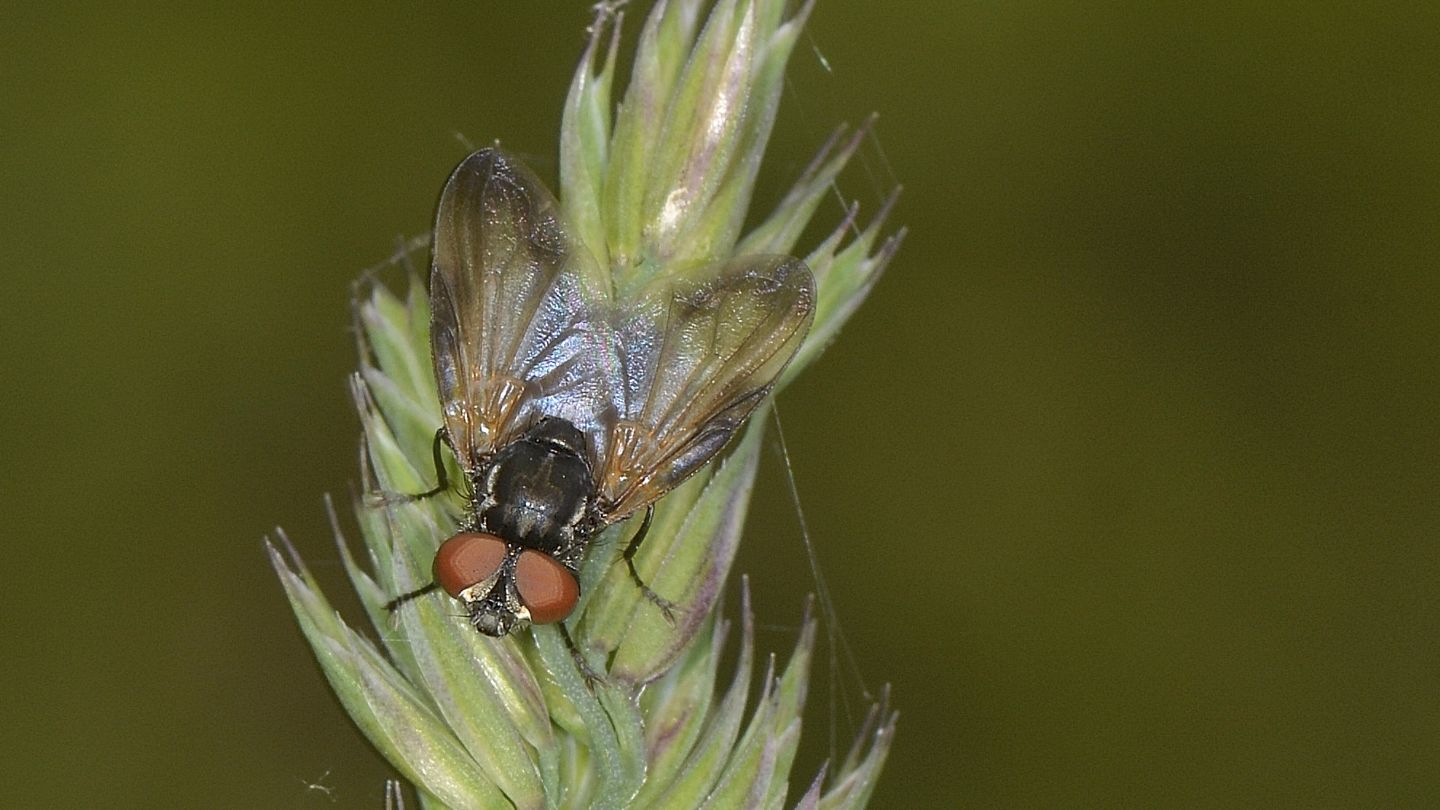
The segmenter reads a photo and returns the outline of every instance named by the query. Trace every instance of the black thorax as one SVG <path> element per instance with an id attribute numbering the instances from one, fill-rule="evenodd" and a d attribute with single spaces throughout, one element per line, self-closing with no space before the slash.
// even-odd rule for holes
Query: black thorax
<path id="1" fill-rule="evenodd" d="M 474 478 L 476 529 L 497 535 L 513 545 L 545 551 L 573 568 L 587 538 L 580 536 L 579 527 L 585 522 L 595 484 L 590 463 L 585 459 L 582 433 L 566 420 L 552 417 L 542 420 L 518 439 L 495 453 Z"/>

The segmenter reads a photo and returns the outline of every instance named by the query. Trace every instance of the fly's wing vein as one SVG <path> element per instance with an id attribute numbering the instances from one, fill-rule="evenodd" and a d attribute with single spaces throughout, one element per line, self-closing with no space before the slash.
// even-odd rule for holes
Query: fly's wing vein
<path id="1" fill-rule="evenodd" d="M 697 470 L 724 447 L 763 398 L 798 349 L 814 316 L 814 280 L 802 261 L 781 256 L 748 256 L 708 267 L 686 277 L 662 280 L 616 309 L 612 331 L 618 363 L 609 385 L 617 416 L 600 477 L 601 502 L 610 520 L 617 520 L 651 503 Z"/>

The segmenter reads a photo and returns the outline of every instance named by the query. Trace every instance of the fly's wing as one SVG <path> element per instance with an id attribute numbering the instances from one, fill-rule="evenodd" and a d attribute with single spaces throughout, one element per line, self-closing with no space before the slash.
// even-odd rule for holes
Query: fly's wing
<path id="1" fill-rule="evenodd" d="M 603 369 L 608 367 L 608 289 L 588 252 L 570 241 L 552 194 L 523 165 L 496 149 L 481 149 L 464 160 L 450 177 L 441 196 L 435 229 L 430 287 L 432 354 L 445 423 L 455 451 L 464 465 L 473 465 L 517 436 L 536 412 L 566 418 L 597 442 L 609 436 L 608 397 Z"/>
<path id="2" fill-rule="evenodd" d="M 650 504 L 703 465 L 721 450 L 761 401 L 800 346 L 814 316 L 814 279 L 802 261 L 780 256 L 748 256 L 708 268 L 696 279 L 663 282 L 618 309 L 613 326 L 617 368 L 612 370 L 611 395 L 619 418 L 612 430 L 600 480 L 601 508 L 607 521 L 615 521 Z"/>

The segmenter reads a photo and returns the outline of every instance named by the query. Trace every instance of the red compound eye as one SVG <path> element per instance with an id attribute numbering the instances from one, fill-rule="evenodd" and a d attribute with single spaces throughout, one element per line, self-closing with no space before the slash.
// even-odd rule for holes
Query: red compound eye
<path id="1" fill-rule="evenodd" d="M 532 623 L 541 624 L 560 621 L 571 613 L 579 597 L 579 585 L 573 574 L 554 558 L 544 553 L 527 549 L 520 554 L 515 568 L 515 583 L 521 602 L 529 609 Z"/>
<path id="2" fill-rule="evenodd" d="M 460 592 L 490 577 L 499 569 L 505 558 L 507 550 L 506 542 L 491 533 L 459 533 L 445 541 L 436 552 L 432 568 L 434 579 L 453 597 L 458 598 Z"/>

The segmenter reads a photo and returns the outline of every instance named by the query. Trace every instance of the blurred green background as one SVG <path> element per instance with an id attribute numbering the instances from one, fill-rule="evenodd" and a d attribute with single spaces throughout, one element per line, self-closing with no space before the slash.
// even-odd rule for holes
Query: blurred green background
<path id="1" fill-rule="evenodd" d="M 901 731 L 874 806 L 1413 806 L 1440 801 L 1440 556 L 1437 552 L 1440 180 L 1436 5 L 1316 4 L 821 3 L 794 62 L 760 202 L 770 202 L 836 122 L 880 111 L 879 138 L 840 190 L 872 210 L 893 177 L 907 186 L 895 219 L 913 230 L 897 261 L 832 351 L 779 404 L 807 520 L 866 678 L 893 684 Z M 356 476 L 356 425 L 344 383 L 353 362 L 347 283 L 428 225 L 440 184 L 471 142 L 502 140 L 552 180 L 561 100 L 590 15 L 582 3 L 467 3 L 290 9 L 257 3 L 218 5 L 27 4 L 7 9 L 0 62 L 4 424 L 6 803 L 16 807 L 378 807 L 386 773 L 330 696 L 262 554 L 261 537 L 280 523 L 335 593 L 342 583 L 320 496 L 347 498 Z M 768 650 L 788 649 L 809 579 L 781 462 L 770 456 L 740 567 L 756 574 Z M 824 753 L 823 711 L 804 768 Z"/>

